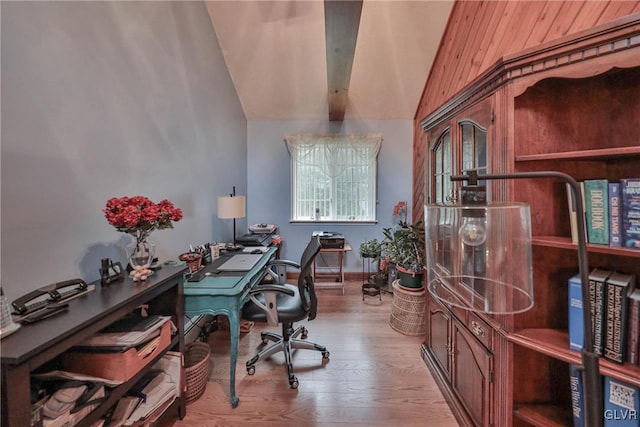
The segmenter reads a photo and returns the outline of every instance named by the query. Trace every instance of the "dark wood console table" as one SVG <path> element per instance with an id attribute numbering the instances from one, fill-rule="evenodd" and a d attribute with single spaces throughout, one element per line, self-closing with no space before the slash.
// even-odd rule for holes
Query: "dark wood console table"
<path id="1" fill-rule="evenodd" d="M 148 313 L 170 315 L 179 332 L 173 336 L 169 349 L 184 352 L 184 303 L 183 297 L 184 267 L 164 266 L 145 282 L 133 282 L 128 276 L 123 282 L 116 282 L 107 287 L 101 287 L 99 281 L 93 283 L 95 290 L 70 301 L 66 312 L 31 325 L 23 326 L 16 332 L 1 341 L 2 390 L 2 427 L 24 427 L 30 425 L 31 410 L 30 381 L 31 373 L 51 362 L 67 350 L 131 312 L 142 304 L 149 304 Z M 144 374 L 165 352 L 161 353 L 144 368 L 128 381 L 111 389 L 106 400 L 80 422 L 80 426 L 88 426 L 102 417 Z M 183 395 L 164 414 L 163 419 L 183 418 L 186 413 Z"/>

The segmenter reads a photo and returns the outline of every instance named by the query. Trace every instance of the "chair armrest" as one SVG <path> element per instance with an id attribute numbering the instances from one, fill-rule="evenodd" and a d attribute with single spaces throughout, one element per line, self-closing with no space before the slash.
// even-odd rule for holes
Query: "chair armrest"
<path id="1" fill-rule="evenodd" d="M 275 259 L 270 261 L 267 265 L 270 266 L 288 266 L 293 267 L 297 269 L 300 269 L 300 264 L 294 261 L 290 260 L 279 259 Z"/>
<path id="2" fill-rule="evenodd" d="M 266 314 L 267 323 L 271 326 L 277 326 L 279 322 L 277 306 L 277 294 L 282 293 L 292 297 L 296 294 L 293 290 L 280 285 L 263 284 L 265 285 L 259 285 L 255 287 L 250 291 L 249 296 L 250 300 Z M 264 294 L 264 303 L 259 300 L 256 296 L 258 294 Z"/>
<path id="3" fill-rule="evenodd" d="M 278 292 L 283 293 L 289 296 L 294 296 L 295 292 L 291 289 L 278 285 L 273 285 L 265 284 L 263 285 L 259 285 L 255 287 L 250 291 L 250 295 L 253 295 L 261 293 L 270 292 Z"/>
<path id="4" fill-rule="evenodd" d="M 281 285 L 286 283 L 286 272 L 288 267 L 292 267 L 300 270 L 300 265 L 294 261 L 282 259 L 275 259 L 270 261 L 267 265 L 267 275 L 271 276 L 275 282 L 281 284 Z"/>

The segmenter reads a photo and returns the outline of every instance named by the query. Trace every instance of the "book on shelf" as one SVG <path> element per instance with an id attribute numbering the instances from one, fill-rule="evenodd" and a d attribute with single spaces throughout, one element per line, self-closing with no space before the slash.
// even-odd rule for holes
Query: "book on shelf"
<path id="1" fill-rule="evenodd" d="M 570 223 L 571 239 L 573 244 L 578 244 L 578 231 L 576 199 L 571 186 L 568 182 L 566 185 L 568 208 Z"/>
<path id="2" fill-rule="evenodd" d="M 573 427 L 584 427 L 584 417 L 583 382 L 582 372 L 578 366 L 574 364 L 569 364 L 569 373 L 571 397 L 571 402 L 573 422 Z"/>
<path id="3" fill-rule="evenodd" d="M 634 365 L 639 365 L 640 341 L 640 288 L 635 288 L 629 296 L 628 319 L 629 317 L 627 339 L 627 362 Z"/>
<path id="4" fill-rule="evenodd" d="M 627 330 L 628 320 L 628 298 L 635 286 L 635 276 L 631 274 L 626 274 L 617 272 L 613 272 L 606 280 L 606 298 L 604 318 L 606 318 L 604 332 L 604 347 L 603 354 L 606 359 L 618 363 L 623 363 L 626 358 Z"/>
<path id="5" fill-rule="evenodd" d="M 124 423 L 125 426 L 134 424 L 140 421 L 146 420 L 156 409 L 175 399 L 177 395 L 176 390 L 176 386 L 171 380 L 170 375 L 164 372 L 156 372 L 155 376 L 146 378 L 144 382 L 144 386 L 138 389 L 137 395 L 143 399 Z"/>
<path id="6" fill-rule="evenodd" d="M 592 179 L 584 181 L 584 192 L 586 211 L 585 209 L 588 243 L 609 245 L 609 210 L 608 181 L 605 179 Z"/>
<path id="7" fill-rule="evenodd" d="M 603 343 L 604 313 L 604 302 L 606 281 L 610 275 L 612 271 L 596 268 L 589 273 L 589 282 L 590 310 L 592 330 L 593 350 L 597 355 L 603 355 Z"/>
<path id="8" fill-rule="evenodd" d="M 176 396 L 180 396 L 186 392 L 186 377 L 185 377 L 183 353 L 174 351 L 168 351 L 161 357 L 159 361 L 154 364 L 153 369 L 160 370 L 169 375 L 170 381 L 173 383 L 176 390 Z"/>
<path id="9" fill-rule="evenodd" d="M 638 427 L 640 424 L 640 388 L 609 377 L 605 375 L 604 380 L 604 427 Z"/>
<path id="10" fill-rule="evenodd" d="M 568 324 L 569 344 L 570 349 L 579 351 L 583 348 L 584 342 L 583 306 L 581 279 L 579 274 L 571 277 L 568 282 L 569 286 L 568 294 L 569 312 Z"/>
<path id="11" fill-rule="evenodd" d="M 620 180 L 621 207 L 622 227 L 622 240 L 623 246 L 627 248 L 640 249 L 640 178 L 629 178 Z"/>
<path id="12" fill-rule="evenodd" d="M 609 182 L 609 232 L 610 236 L 609 243 L 611 247 L 622 247 L 621 220 L 621 207 L 620 184 L 616 182 Z"/>
<path id="13" fill-rule="evenodd" d="M 136 396 L 124 396 L 119 399 L 111 416 L 109 424 L 110 427 L 120 427 L 130 416 L 139 404 L 141 402 L 141 398 Z"/>

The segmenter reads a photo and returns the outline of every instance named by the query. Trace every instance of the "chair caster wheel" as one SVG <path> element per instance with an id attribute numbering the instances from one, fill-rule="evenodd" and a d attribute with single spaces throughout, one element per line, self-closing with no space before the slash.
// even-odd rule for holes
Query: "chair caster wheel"
<path id="1" fill-rule="evenodd" d="M 302 339 L 306 339 L 308 336 L 308 330 L 305 328 L 304 327 L 301 331 L 301 337 Z"/>
<path id="2" fill-rule="evenodd" d="M 323 351 L 322 354 L 322 358 L 325 360 L 329 360 L 329 356 L 332 354 L 327 351 Z"/>
<path id="3" fill-rule="evenodd" d="M 289 379 L 290 387 L 293 389 L 297 389 L 299 385 L 298 379 L 295 376 Z"/>
<path id="4" fill-rule="evenodd" d="M 255 366 L 248 366 L 247 369 L 247 374 L 250 375 L 254 375 L 255 373 Z"/>

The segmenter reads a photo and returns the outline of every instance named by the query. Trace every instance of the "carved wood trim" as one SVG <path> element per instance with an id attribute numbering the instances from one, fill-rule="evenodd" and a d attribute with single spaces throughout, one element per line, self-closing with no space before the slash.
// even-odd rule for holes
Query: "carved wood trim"
<path id="1" fill-rule="evenodd" d="M 586 31 L 559 39 L 553 42 L 543 44 L 531 49 L 501 58 L 489 70 L 482 74 L 464 89 L 419 123 L 426 132 L 438 124 L 481 100 L 507 83 L 526 77 L 530 77 L 543 72 L 553 70 L 558 71 L 556 76 L 561 77 L 566 66 L 601 58 L 614 53 L 640 48 L 640 14 L 634 14 Z M 585 72 L 584 78 L 604 71 L 597 67 Z M 626 65 L 631 66 L 637 64 L 640 52 Z M 520 92 L 538 80 L 534 79 L 521 87 Z M 620 67 L 620 61 L 615 62 Z M 545 78 L 551 76 L 544 74 Z"/>

